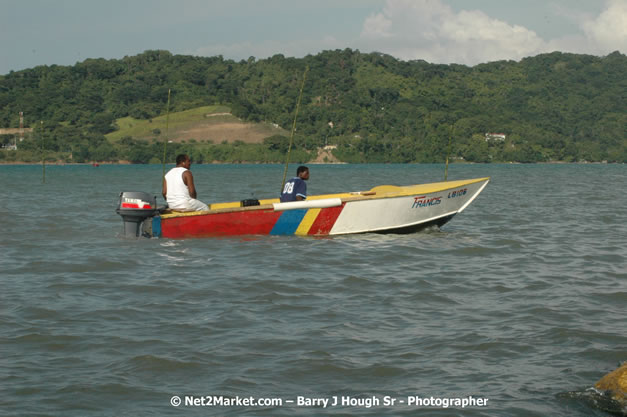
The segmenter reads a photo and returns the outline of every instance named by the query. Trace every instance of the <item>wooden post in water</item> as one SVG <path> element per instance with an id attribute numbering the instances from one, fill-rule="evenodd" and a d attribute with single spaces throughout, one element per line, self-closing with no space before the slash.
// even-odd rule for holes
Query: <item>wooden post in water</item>
<path id="1" fill-rule="evenodd" d="M 451 133 L 450 133 L 448 146 L 446 158 L 445 171 L 445 176 L 444 181 L 447 181 L 448 171 L 449 157 L 451 146 L 452 137 L 454 133 L 454 125 L 451 129 Z"/>
<path id="2" fill-rule="evenodd" d="M 43 125 L 43 121 L 40 121 L 40 133 L 42 141 L 42 183 L 45 184 L 45 145 L 44 138 Z"/>

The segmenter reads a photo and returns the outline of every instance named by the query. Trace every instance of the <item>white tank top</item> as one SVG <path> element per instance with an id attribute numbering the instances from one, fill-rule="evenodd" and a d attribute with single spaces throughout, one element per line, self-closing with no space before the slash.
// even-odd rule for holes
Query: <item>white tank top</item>
<path id="1" fill-rule="evenodd" d="M 183 167 L 174 167 L 165 176 L 167 183 L 167 202 L 170 209 L 188 209 L 188 202 L 191 198 L 188 187 L 183 181 L 183 173 L 188 170 Z"/>

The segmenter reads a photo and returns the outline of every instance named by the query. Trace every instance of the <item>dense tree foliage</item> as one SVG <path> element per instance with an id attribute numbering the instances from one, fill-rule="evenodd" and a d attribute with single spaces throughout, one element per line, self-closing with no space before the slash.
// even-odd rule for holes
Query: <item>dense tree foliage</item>
<path id="1" fill-rule="evenodd" d="M 72 161 L 125 159 L 137 162 L 160 160 L 163 151 L 161 146 L 128 138 L 117 143 L 109 143 L 104 135 L 116 129 L 115 119 L 127 116 L 147 120 L 165 112 L 169 88 L 172 92 L 171 112 L 214 104 L 229 105 L 234 115 L 248 121 L 270 121 L 290 130 L 304 69 L 309 68 L 297 125 L 297 154 L 303 161 L 316 153 L 311 151 L 326 144 L 338 145 L 334 155 L 347 162 L 442 162 L 450 148 L 451 159 L 481 162 L 498 161 L 627 161 L 627 58 L 618 52 L 602 57 L 554 52 L 517 61 L 501 61 L 473 66 L 431 64 L 424 61 L 402 61 L 380 53 L 365 54 L 348 49 L 324 52 L 299 59 L 278 55 L 262 60 L 250 59 L 237 62 L 219 56 L 207 58 L 173 55 L 166 51 L 151 51 L 117 60 L 89 59 L 72 66 L 41 66 L 0 76 L 0 127 L 17 127 L 20 110 L 25 114 L 25 125 L 37 128 L 30 139 L 20 146 L 23 158 L 37 153 L 42 141 L 49 155 L 72 154 Z M 244 160 L 279 161 L 286 147 L 286 138 L 272 137 L 257 145 L 191 143 L 172 145 L 171 150 L 187 149 L 201 160 Z M 486 140 L 485 133 L 505 133 L 505 140 Z"/>

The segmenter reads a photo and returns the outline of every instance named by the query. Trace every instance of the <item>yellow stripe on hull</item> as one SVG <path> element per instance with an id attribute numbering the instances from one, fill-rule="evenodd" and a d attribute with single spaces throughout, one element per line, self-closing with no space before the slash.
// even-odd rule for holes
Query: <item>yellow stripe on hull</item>
<path id="1" fill-rule="evenodd" d="M 302 220 L 295 232 L 294 235 L 307 235 L 310 229 L 317 217 L 321 210 L 320 208 L 316 208 L 312 209 L 309 209 Z"/>

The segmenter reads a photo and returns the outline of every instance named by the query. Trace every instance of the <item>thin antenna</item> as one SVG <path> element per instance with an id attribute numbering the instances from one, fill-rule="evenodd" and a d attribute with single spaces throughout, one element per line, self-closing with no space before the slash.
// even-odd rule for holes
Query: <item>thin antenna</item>
<path id="1" fill-rule="evenodd" d="M 281 193 L 285 184 L 290 157 L 293 141 L 297 117 L 301 101 L 307 73 L 309 69 L 309 66 L 307 66 L 304 72 L 301 86 L 297 103 L 295 111 L 292 129 L 288 149 L 282 183 L 281 188 Z"/>
<path id="2" fill-rule="evenodd" d="M 19 130 L 20 142 L 22 142 L 24 138 L 24 134 L 23 119 L 23 112 L 19 112 L 20 119 Z M 17 141 L 16 143 L 16 150 L 17 148 Z"/>
<path id="3" fill-rule="evenodd" d="M 171 89 L 168 89 L 167 111 L 166 112 L 166 132 L 164 142 L 163 154 L 162 165 L 163 166 L 162 181 L 163 182 L 165 177 L 166 151 L 167 144 L 169 136 L 169 113 L 170 101 Z"/>

